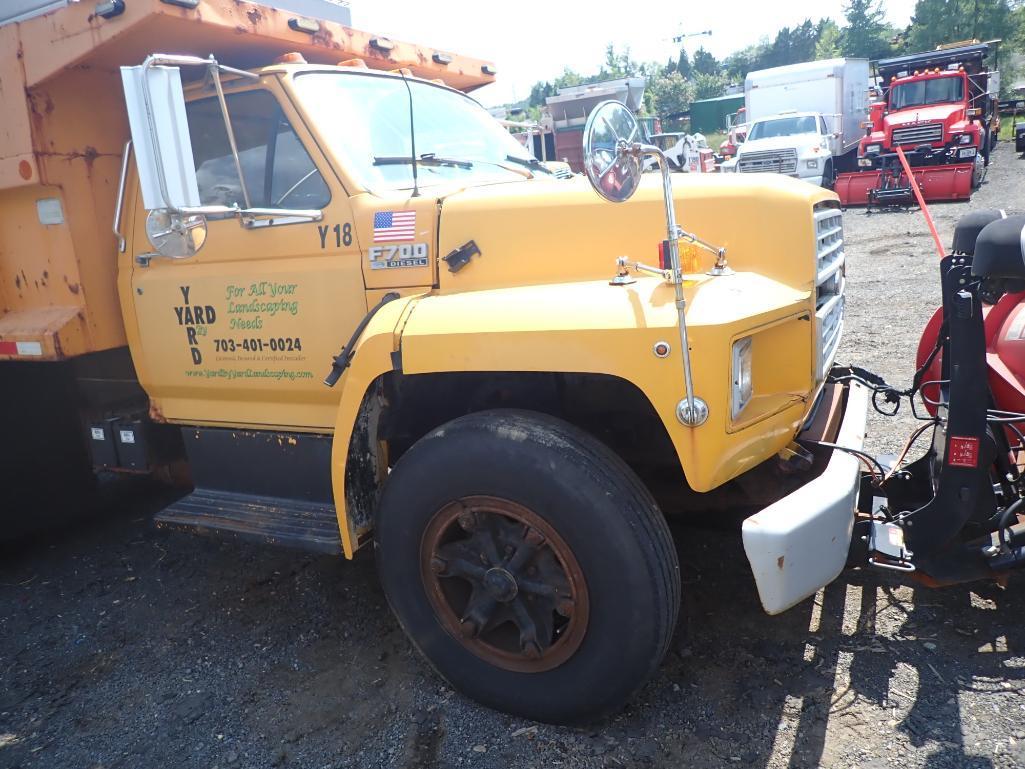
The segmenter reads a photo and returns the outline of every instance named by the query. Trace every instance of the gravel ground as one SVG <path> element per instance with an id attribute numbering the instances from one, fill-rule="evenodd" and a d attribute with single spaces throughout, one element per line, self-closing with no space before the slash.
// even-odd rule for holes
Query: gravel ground
<path id="1" fill-rule="evenodd" d="M 454 693 L 415 655 L 386 607 L 368 552 L 352 563 L 254 545 L 154 531 L 148 517 L 162 502 L 150 486 L 117 484 L 103 519 L 65 532 L 59 538 L 0 551 L 0 767 L 425 767 L 730 767 L 975 768 L 1025 765 L 1025 596 L 990 584 L 935 590 L 901 586 L 883 573 L 852 571 L 810 600 L 778 618 L 763 615 L 735 533 L 676 527 L 685 585 L 680 628 L 662 669 L 620 716 L 585 730 L 538 725 L 488 711 Z M 849 260 L 849 316 L 841 360 L 859 362 L 899 384 L 909 381 L 917 335 L 938 302 L 937 261 L 919 212 L 873 215 L 845 213 Z M 1023 186 L 1019 161 L 1007 146 L 1000 147 L 987 182 L 971 203 L 933 207 L 944 241 L 949 242 L 954 222 L 972 206 L 1020 206 Z M 910 422 L 872 420 L 872 450 L 898 450 Z"/>

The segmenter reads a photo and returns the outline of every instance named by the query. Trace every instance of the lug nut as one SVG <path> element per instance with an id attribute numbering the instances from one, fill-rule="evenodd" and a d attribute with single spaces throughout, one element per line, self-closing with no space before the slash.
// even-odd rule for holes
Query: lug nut
<path id="1" fill-rule="evenodd" d="M 458 522 L 461 528 L 467 531 L 472 531 L 476 526 L 476 518 L 473 512 L 469 511 L 461 513 L 458 517 Z"/>
<path id="2" fill-rule="evenodd" d="M 539 532 L 534 529 L 530 529 L 525 536 L 525 542 L 530 545 L 535 547 L 541 545 L 545 540 L 544 536 Z"/>
<path id="3" fill-rule="evenodd" d="M 575 607 L 572 599 L 566 598 L 559 601 L 556 607 L 556 611 L 562 616 L 569 619 L 572 615 Z"/>

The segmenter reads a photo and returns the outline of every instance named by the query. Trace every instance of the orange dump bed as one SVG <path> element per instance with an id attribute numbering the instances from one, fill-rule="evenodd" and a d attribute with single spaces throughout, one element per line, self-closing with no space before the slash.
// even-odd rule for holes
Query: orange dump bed
<path id="1" fill-rule="evenodd" d="M 300 31 L 289 26 L 296 14 L 238 0 L 201 0 L 193 10 L 157 0 L 131 0 L 121 14 L 106 20 L 95 14 L 95 3 L 84 1 L 23 22 L 0 26 L 0 283 L 0 359 L 61 359 L 126 344 L 116 292 L 116 246 L 112 225 L 122 152 L 130 133 L 124 109 L 119 66 L 140 64 L 149 53 L 187 53 L 203 56 L 213 53 L 221 63 L 241 68 L 264 66 L 285 52 L 298 51 L 311 63 L 331 64 L 358 57 L 375 69 L 408 68 L 419 77 L 436 78 L 467 92 L 495 80 L 489 63 L 420 45 L 392 41 L 382 44 L 381 36 L 328 22 L 291 24 L 316 31 Z"/>

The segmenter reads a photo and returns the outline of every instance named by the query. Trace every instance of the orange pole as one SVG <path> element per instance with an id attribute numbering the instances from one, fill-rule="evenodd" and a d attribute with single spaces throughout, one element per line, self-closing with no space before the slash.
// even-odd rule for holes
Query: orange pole
<path id="1" fill-rule="evenodd" d="M 927 224 L 935 243 L 940 259 L 944 258 L 946 254 L 936 228 L 934 221 L 923 197 L 917 182 L 913 174 L 910 166 L 901 147 L 897 146 L 896 151 L 918 203 L 925 217 Z"/>

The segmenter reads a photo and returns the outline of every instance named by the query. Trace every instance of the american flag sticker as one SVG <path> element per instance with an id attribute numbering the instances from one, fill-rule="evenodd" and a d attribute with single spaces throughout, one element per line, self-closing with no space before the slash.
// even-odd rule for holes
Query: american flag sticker
<path id="1" fill-rule="evenodd" d="M 415 235 L 416 221 L 416 211 L 387 211 L 374 213 L 373 230 L 373 242 L 413 241 Z"/>

